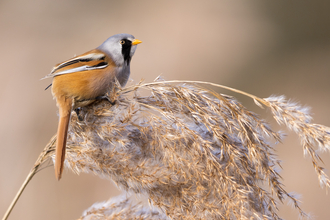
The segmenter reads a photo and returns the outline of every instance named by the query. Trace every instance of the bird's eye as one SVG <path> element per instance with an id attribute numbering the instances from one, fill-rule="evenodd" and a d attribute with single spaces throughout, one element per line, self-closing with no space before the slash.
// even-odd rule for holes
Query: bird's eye
<path id="1" fill-rule="evenodd" d="M 120 44 L 124 45 L 122 44 L 125 44 L 125 40 L 121 40 L 120 43 Z"/>

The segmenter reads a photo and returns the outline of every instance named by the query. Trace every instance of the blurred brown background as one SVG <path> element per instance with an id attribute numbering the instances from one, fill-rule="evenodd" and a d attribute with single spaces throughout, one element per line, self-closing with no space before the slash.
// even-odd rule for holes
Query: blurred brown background
<path id="1" fill-rule="evenodd" d="M 134 1 L 34 0 L 0 0 L 0 123 L 0 150 L 0 215 L 2 216 L 46 143 L 57 130 L 57 108 L 49 90 L 43 91 L 51 80 L 38 80 L 49 73 L 55 64 L 96 47 L 111 35 L 124 32 L 132 34 L 143 42 L 138 48 L 132 61 L 131 77 L 136 83 L 143 77 L 148 83 L 160 75 L 169 80 L 180 79 L 209 81 L 234 87 L 254 94 L 260 97 L 267 97 L 273 94 L 284 94 L 288 97 L 312 107 L 315 122 L 330 126 L 329 110 L 330 33 L 330 1 L 267 1 L 263 0 L 245 1 L 216 0 L 212 1 L 160 1 L 144 0 Z M 96 202 L 104 201 L 120 193 L 111 182 L 94 176 L 85 174 L 78 176 L 69 171 L 64 172 L 63 179 L 59 182 L 55 180 L 54 171 L 52 167 L 40 171 L 27 187 L 9 219 L 61 219 L 66 220 L 78 218 L 82 212 Z M 287 191 L 293 191 L 301 195 L 303 209 L 319 219 L 328 219 L 330 215 L 330 197 L 325 190 L 319 187 L 317 178 L 309 159 L 304 159 L 302 150 L 296 135 L 287 131 L 282 127 L 289 135 L 282 144 L 276 147 L 284 169 L 281 173 Z M 271 122 L 274 128 L 279 129 L 268 111 L 261 110 L 248 99 L 223 90 L 218 92 L 234 95 L 249 108 Z M 298 219 L 297 212 L 288 205 L 280 205 L 280 215 L 286 219 Z M 330 169 L 329 154 L 322 154 L 326 167 Z"/>

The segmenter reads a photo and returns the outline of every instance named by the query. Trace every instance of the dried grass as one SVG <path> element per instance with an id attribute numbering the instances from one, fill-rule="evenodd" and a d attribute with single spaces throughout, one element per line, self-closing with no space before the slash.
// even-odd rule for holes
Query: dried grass
<path id="1" fill-rule="evenodd" d="M 137 202 L 137 201 L 131 198 L 124 196 L 120 196 L 111 199 L 108 201 L 101 203 L 97 203 L 85 211 L 81 217 L 77 220 L 122 220 L 126 219 L 145 220 L 155 220 L 153 219 L 162 220 L 169 220 L 169 218 L 164 214 L 160 212 L 156 209 L 152 209 L 149 207 L 144 206 L 141 202 Z"/>
<path id="2" fill-rule="evenodd" d="M 311 118 L 307 109 L 287 100 L 282 96 L 263 99 L 225 86 L 201 82 L 187 82 L 176 85 L 177 81 L 158 81 L 153 83 L 137 85 L 117 90 L 117 100 L 114 106 L 105 101 L 83 108 L 81 112 L 82 121 L 74 114 L 71 119 L 67 147 L 66 166 L 76 173 L 91 172 L 99 176 L 108 178 L 114 181 L 120 189 L 130 193 L 146 196 L 151 204 L 157 211 L 147 206 L 126 199 L 118 202 L 112 200 L 91 208 L 80 219 L 165 219 L 165 215 L 170 219 L 281 219 L 277 213 L 277 201 L 291 200 L 301 217 L 309 217 L 300 209 L 298 199 L 284 190 L 279 173 L 280 166 L 271 143 L 280 142 L 282 135 L 271 130 L 268 124 L 246 109 L 232 97 L 214 92 L 196 85 L 200 83 L 209 84 L 238 92 L 253 98 L 257 105 L 269 107 L 276 121 L 297 133 L 301 141 L 305 154 L 310 155 L 321 186 L 330 187 L 330 181 L 320 165 L 321 159 L 315 149 L 329 152 L 330 135 L 328 127 L 311 123 Z M 142 88 L 150 92 L 149 96 L 139 95 Z M 44 151 L 52 152 L 53 145 Z"/>

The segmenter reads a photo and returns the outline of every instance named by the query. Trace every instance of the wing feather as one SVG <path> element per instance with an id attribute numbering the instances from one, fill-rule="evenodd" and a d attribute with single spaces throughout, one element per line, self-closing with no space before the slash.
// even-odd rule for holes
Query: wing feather
<path id="1" fill-rule="evenodd" d="M 106 54 L 98 50 L 93 50 L 91 51 L 86 53 L 68 60 L 59 64 L 54 67 L 50 74 L 49 74 L 45 77 L 42 79 L 53 77 L 60 75 L 78 72 L 91 70 L 96 69 L 100 69 L 105 68 L 108 66 L 108 62 L 106 60 Z"/>

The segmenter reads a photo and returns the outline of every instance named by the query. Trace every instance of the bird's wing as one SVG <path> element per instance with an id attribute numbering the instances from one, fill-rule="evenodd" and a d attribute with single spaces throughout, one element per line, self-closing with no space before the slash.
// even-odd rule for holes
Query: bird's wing
<path id="1" fill-rule="evenodd" d="M 98 69 L 102 69 L 107 67 L 108 66 L 107 55 L 100 51 L 96 49 L 75 57 L 64 62 L 57 64 L 53 69 L 50 74 L 49 74 L 42 79 L 53 77 L 60 75 L 78 72 L 91 70 Z"/>

